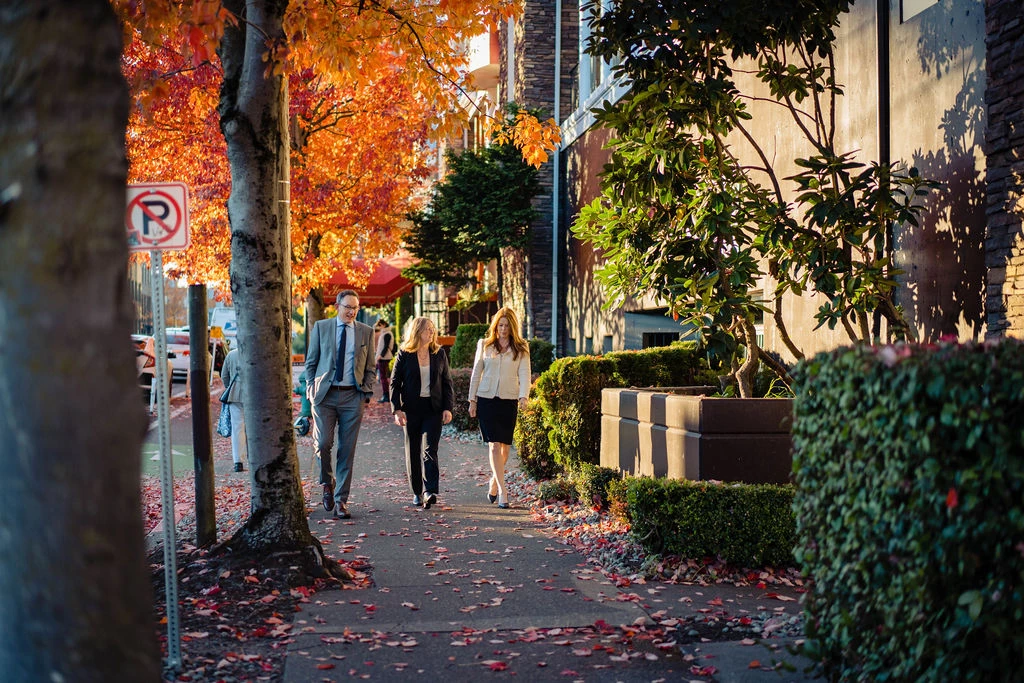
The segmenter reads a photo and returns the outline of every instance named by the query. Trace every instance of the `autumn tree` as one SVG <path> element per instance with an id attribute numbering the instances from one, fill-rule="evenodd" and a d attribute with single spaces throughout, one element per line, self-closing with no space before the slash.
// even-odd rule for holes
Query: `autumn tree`
<path id="1" fill-rule="evenodd" d="M 127 240 L 123 223 L 127 169 L 123 145 L 130 95 L 118 68 L 122 33 L 107 0 L 6 0 L 0 4 L 0 238 L 0 469 L 0 670 L 4 681 L 160 681 L 160 659 L 152 623 L 151 590 L 145 563 L 140 498 L 140 449 L 146 426 L 129 340 L 133 318 L 126 291 Z"/>

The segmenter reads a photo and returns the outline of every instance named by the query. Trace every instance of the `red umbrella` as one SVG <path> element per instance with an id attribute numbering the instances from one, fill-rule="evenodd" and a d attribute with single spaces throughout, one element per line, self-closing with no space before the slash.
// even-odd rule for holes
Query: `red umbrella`
<path id="1" fill-rule="evenodd" d="M 359 293 L 360 304 L 364 306 L 381 306 L 392 302 L 413 289 L 415 283 L 401 275 L 401 270 L 415 262 L 414 258 L 403 252 L 369 264 L 361 259 L 353 259 L 352 270 L 373 269 L 366 286 L 360 287 L 352 284 L 345 269 L 338 269 L 329 279 L 323 289 L 325 303 L 333 303 L 339 291 L 353 289 Z"/>

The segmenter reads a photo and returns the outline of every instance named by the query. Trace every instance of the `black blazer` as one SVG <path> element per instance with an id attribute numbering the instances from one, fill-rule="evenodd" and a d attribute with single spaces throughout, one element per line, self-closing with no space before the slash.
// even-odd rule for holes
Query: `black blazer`
<path id="1" fill-rule="evenodd" d="M 401 410 L 407 412 L 407 406 L 414 405 L 420 396 L 421 378 L 419 365 L 416 353 L 403 350 L 399 350 L 393 365 L 390 383 L 390 400 L 394 411 Z M 445 410 L 454 411 L 454 387 L 447 356 L 443 349 L 439 348 L 437 352 L 430 354 L 430 394 L 432 409 L 439 414 Z"/>

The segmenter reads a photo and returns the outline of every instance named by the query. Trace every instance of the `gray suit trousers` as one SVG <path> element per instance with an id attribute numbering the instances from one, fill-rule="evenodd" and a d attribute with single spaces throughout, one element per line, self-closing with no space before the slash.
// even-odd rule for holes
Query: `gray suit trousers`
<path id="1" fill-rule="evenodd" d="M 347 504 L 352 480 L 355 449 L 365 405 L 363 392 L 357 389 L 342 390 L 332 386 L 322 402 L 312 407 L 313 419 L 313 435 L 316 451 L 320 459 L 321 467 L 320 484 L 334 484 L 334 496 L 336 504 Z M 334 434 L 336 427 L 338 432 L 338 447 L 335 468 L 335 476 L 332 476 L 331 455 L 334 442 Z"/>

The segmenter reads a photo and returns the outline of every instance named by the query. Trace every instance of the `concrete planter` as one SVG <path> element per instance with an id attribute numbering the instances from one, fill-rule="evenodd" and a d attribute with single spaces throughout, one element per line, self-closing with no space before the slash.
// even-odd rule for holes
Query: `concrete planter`
<path id="1" fill-rule="evenodd" d="M 632 474 L 694 480 L 714 480 L 751 483 L 789 483 L 792 462 L 791 447 L 792 401 L 788 399 L 713 398 L 703 395 L 686 395 L 708 390 L 701 388 L 659 388 L 655 389 L 603 389 L 602 395 L 601 465 Z"/>

